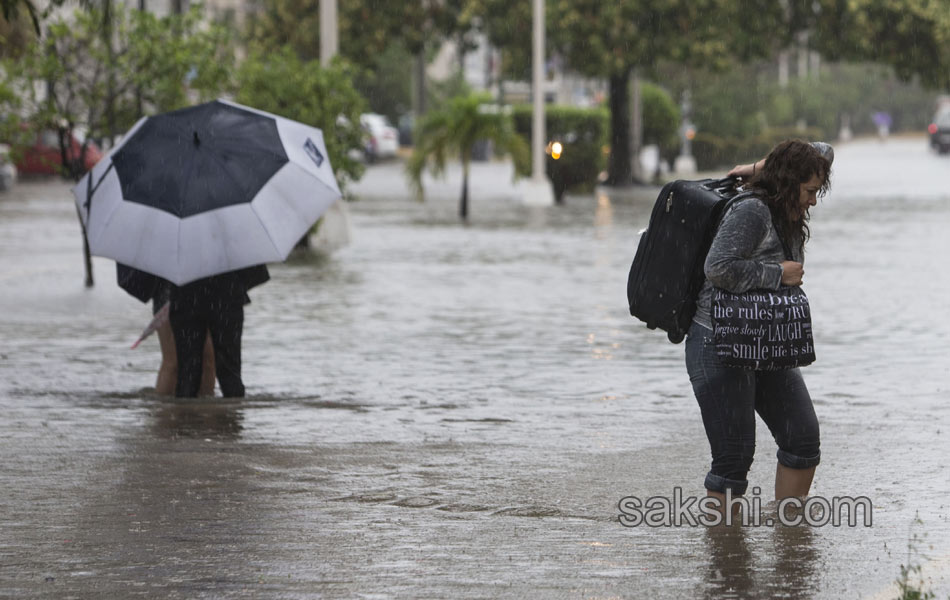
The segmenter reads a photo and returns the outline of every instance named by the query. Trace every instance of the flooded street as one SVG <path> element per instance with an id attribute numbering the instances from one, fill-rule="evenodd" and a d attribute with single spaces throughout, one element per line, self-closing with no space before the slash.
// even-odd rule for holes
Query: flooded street
<path id="1" fill-rule="evenodd" d="M 409 200 L 399 164 L 375 166 L 353 190 L 351 245 L 330 255 L 310 254 L 270 268 L 272 281 L 252 291 L 242 340 L 248 399 L 177 401 L 152 394 L 160 353 L 154 336 L 135 351 L 128 349 L 151 317 L 151 310 L 115 286 L 114 261 L 95 258 L 96 287 L 83 288 L 81 233 L 68 186 L 55 181 L 23 183 L 0 197 L 0 595 L 17 598 L 885 598 L 907 559 L 911 536 L 925 536 L 912 556 L 940 599 L 950 594 L 950 283 L 943 264 L 950 251 L 950 158 L 929 153 L 924 138 L 856 142 L 837 147 L 831 193 L 813 210 L 804 284 L 812 304 L 818 362 L 803 370 L 822 427 L 822 456 L 812 493 L 823 497 L 866 496 L 873 502 L 873 527 L 748 528 L 725 532 L 696 527 L 625 528 L 618 523 L 618 501 L 626 496 L 702 495 L 710 454 L 680 346 L 628 316 L 626 275 L 657 191 L 569 198 L 566 207 L 523 207 L 512 198 L 509 173 L 498 165 L 474 165 L 470 226 L 458 224 L 455 185 L 437 186 L 425 205 Z M 775 445 L 760 419 L 756 458 L 748 479 L 769 500 L 775 471 Z"/>

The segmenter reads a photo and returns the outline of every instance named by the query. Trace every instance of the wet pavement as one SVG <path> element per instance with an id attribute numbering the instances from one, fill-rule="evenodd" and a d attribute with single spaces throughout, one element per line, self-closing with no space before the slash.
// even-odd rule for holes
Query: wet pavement
<path id="1" fill-rule="evenodd" d="M 903 564 L 922 564 L 926 589 L 950 595 L 950 320 L 946 316 L 950 287 L 943 265 L 950 248 L 950 159 L 930 154 L 923 138 L 838 146 L 832 193 L 815 208 L 804 282 L 813 306 L 818 362 L 804 371 L 821 421 L 823 458 L 812 493 L 824 496 L 867 496 L 873 501 L 873 527 L 754 527 L 727 531 L 687 527 L 622 527 L 617 519 L 620 498 L 701 494 L 709 451 L 683 362 L 683 350 L 627 315 L 625 276 L 656 191 L 569 198 L 566 207 L 519 207 L 505 166 L 476 164 L 470 226 L 457 223 L 454 181 L 435 185 L 426 204 L 409 201 L 398 163 L 374 167 L 354 189 L 352 245 L 332 254 L 301 255 L 271 269 L 272 281 L 253 291 L 244 333 L 244 371 L 249 397 L 240 401 L 176 401 L 151 394 L 158 358 L 157 339 L 129 351 L 151 312 L 115 286 L 113 262 L 95 258 L 97 286 L 84 289 L 79 228 L 67 186 L 56 182 L 23 183 L 0 199 L 0 597 L 19 598 L 841 598 L 886 597 Z M 774 444 L 761 421 L 751 485 L 772 488 Z M 923 536 L 908 561 L 908 541 Z"/>

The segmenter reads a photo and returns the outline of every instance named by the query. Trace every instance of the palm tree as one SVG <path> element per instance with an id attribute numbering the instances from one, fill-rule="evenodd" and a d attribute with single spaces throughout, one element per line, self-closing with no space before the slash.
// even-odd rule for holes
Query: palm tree
<path id="1" fill-rule="evenodd" d="M 479 140 L 490 140 L 494 145 L 497 153 L 510 154 L 517 164 L 530 160 L 527 142 L 515 132 L 510 116 L 493 104 L 491 96 L 486 94 L 471 94 L 452 98 L 445 108 L 428 113 L 420 122 L 415 133 L 416 146 L 406 168 L 413 188 L 421 200 L 423 195 L 422 174 L 428 164 L 432 174 L 438 176 L 444 172 L 447 157 L 451 154 L 457 154 L 463 165 L 463 182 L 460 201 L 460 217 L 466 221 L 468 217 L 468 182 L 473 146 Z"/>

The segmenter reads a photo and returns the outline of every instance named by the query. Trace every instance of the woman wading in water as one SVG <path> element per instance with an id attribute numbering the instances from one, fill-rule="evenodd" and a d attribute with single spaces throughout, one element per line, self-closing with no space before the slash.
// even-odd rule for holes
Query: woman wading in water
<path id="1" fill-rule="evenodd" d="M 704 269 L 706 277 L 697 301 L 697 310 L 686 341 L 686 366 L 701 412 L 712 455 L 712 463 L 704 483 L 708 495 L 718 498 L 724 507 L 726 489 L 735 497 L 745 494 L 748 486 L 747 477 L 755 451 L 755 416 L 757 412 L 771 431 L 778 447 L 774 498 L 807 497 L 820 456 L 819 427 L 813 404 L 799 369 L 776 371 L 754 371 L 723 366 L 717 357 L 710 314 L 713 286 L 736 294 L 755 289 L 776 290 L 782 285 L 801 286 L 803 278 L 804 246 L 809 237 L 808 210 L 829 187 L 833 149 L 827 144 L 790 140 L 777 145 L 763 161 L 735 167 L 729 174 L 741 177 L 755 194 L 734 203 L 725 214 L 707 256 Z M 785 247 L 790 251 L 791 261 L 786 256 Z"/>

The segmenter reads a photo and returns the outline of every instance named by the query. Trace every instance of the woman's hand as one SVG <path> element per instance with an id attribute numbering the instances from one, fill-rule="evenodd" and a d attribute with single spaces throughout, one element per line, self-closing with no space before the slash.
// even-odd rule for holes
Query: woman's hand
<path id="1" fill-rule="evenodd" d="M 782 270 L 781 283 L 787 285 L 794 286 L 798 286 L 802 285 L 803 276 L 804 272 L 802 263 L 791 261 L 783 261 L 781 264 Z"/>
<path id="2" fill-rule="evenodd" d="M 760 171 L 764 165 L 764 159 L 751 164 L 737 165 L 727 173 L 727 176 L 734 176 L 746 179 L 751 178 L 756 173 Z"/>

